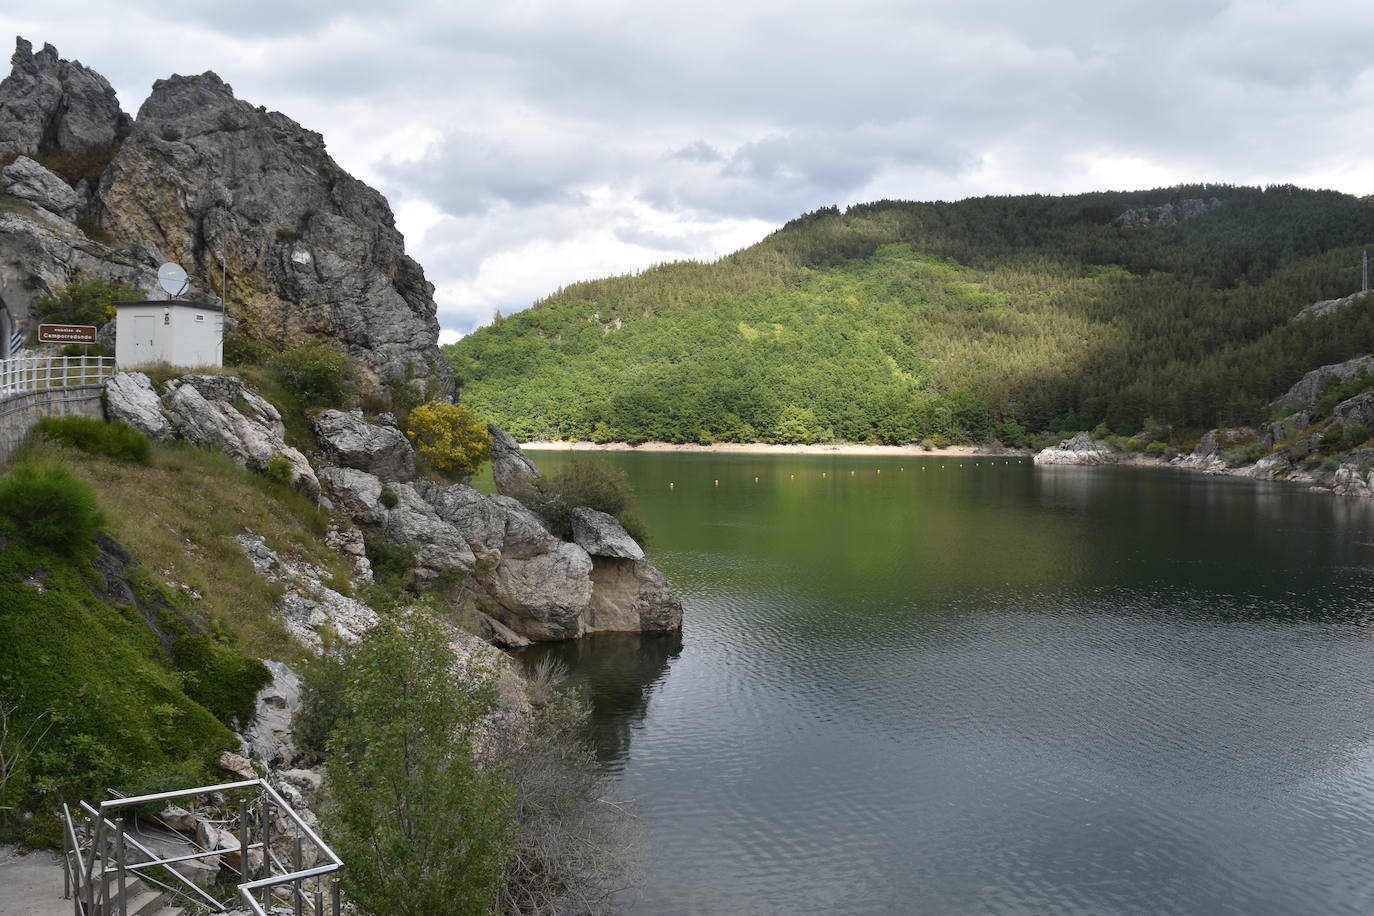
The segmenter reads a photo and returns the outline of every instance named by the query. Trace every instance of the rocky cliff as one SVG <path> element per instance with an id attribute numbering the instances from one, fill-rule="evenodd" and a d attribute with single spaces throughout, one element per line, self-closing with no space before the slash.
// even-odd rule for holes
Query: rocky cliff
<path id="1" fill-rule="evenodd" d="M 323 138 L 286 117 L 235 98 L 230 86 L 213 73 L 159 80 L 133 120 L 123 113 L 107 80 L 79 63 L 62 60 L 49 44 L 35 55 L 29 43 L 19 38 L 9 77 L 0 83 L 0 164 L 5 165 L 0 200 L 0 295 L 13 312 L 26 313 L 34 301 L 81 274 L 134 283 L 161 299 L 154 272 L 161 259 L 176 260 L 188 269 L 200 294 L 222 297 L 245 332 L 281 348 L 310 337 L 327 339 L 352 357 L 375 382 L 393 385 L 414 377 L 442 396 L 453 395 L 453 374 L 436 345 L 438 330 L 432 291 L 419 264 L 407 256 L 387 201 L 376 191 L 344 172 L 327 153 Z"/>
<path id="2" fill-rule="evenodd" d="M 337 547 L 358 560 L 364 578 L 370 575 L 363 553 L 364 534 L 381 537 L 413 554 L 412 579 L 421 590 L 444 577 L 463 582 L 455 602 L 470 602 L 492 642 L 509 647 L 611 631 L 675 631 L 681 628 L 682 608 L 667 581 L 614 517 L 584 506 L 573 509 L 572 540 L 559 538 L 537 513 L 509 495 L 488 496 L 462 484 L 442 485 L 418 476 L 411 444 L 387 416 L 367 420 L 360 411 L 325 410 L 311 419 L 320 450 L 316 466 L 287 442 L 280 416 L 274 407 L 232 376 L 185 375 L 166 382 L 159 391 L 143 373 L 118 373 L 105 383 L 108 417 L 128 423 L 161 442 L 176 439 L 222 451 L 243 467 L 263 472 L 280 460 L 294 485 L 334 512 L 346 529 L 336 536 Z M 318 649 L 328 628 L 336 635 L 363 631 L 371 610 L 326 588 L 288 591 L 279 610 L 294 634 L 307 646 Z M 498 486 L 505 490 L 523 475 L 537 475 L 537 468 L 502 430 L 493 427 L 493 438 L 500 444 L 494 468 Z M 243 542 L 251 557 L 257 548 Z"/>

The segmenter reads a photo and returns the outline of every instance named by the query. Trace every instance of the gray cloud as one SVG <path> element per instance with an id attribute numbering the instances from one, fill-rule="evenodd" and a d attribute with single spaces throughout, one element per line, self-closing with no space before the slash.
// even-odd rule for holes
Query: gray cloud
<path id="1" fill-rule="evenodd" d="M 358 0 L 250 0 L 236 6 L 132 0 L 115 20 L 91 0 L 55 0 L 15 18 L 19 30 L 107 73 L 132 111 L 154 78 L 214 68 L 248 100 L 284 111 L 324 136 L 341 162 L 377 184 L 397 203 L 432 213 L 410 241 L 455 315 L 541 294 L 534 282 L 558 283 L 673 256 L 706 256 L 817 206 L 877 198 L 926 198 L 1023 191 L 1064 192 L 1182 180 L 1304 180 L 1363 194 L 1373 189 L 1374 170 L 1358 153 L 1374 135 L 1358 114 L 1374 107 L 1374 73 L 1366 47 L 1374 28 L 1374 9 L 1340 0 L 1309 0 L 1300 7 L 1257 0 L 1066 0 L 1044 5 L 991 0 L 856 0 L 841 7 L 824 0 L 704 1 L 688 6 L 605 0 L 503 4 L 425 0 L 392 9 Z M 523 287 L 504 276 L 516 253 L 539 264 Z"/>

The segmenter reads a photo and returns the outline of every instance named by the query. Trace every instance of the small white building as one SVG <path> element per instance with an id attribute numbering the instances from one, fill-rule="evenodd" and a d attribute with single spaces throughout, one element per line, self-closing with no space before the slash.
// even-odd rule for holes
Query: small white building
<path id="1" fill-rule="evenodd" d="M 224 312 L 220 305 L 177 300 L 116 302 L 116 365 L 122 370 L 161 363 L 189 368 L 217 367 L 223 365 L 223 334 Z"/>

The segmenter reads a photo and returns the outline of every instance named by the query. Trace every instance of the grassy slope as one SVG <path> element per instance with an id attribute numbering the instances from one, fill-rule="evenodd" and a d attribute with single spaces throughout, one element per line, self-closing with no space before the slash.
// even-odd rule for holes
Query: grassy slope
<path id="1" fill-rule="evenodd" d="M 1374 205 L 1330 192 L 1208 187 L 1062 198 L 985 198 L 953 204 L 882 203 L 810 215 L 717 264 L 672 264 L 627 277 L 580 283 L 466 338 L 448 350 L 468 403 L 521 436 L 684 441 L 775 439 L 786 408 L 813 410 L 817 428 L 848 440 L 903 441 L 937 433 L 955 441 L 1015 431 L 1007 419 L 1033 429 L 1107 421 L 1133 432 L 1147 415 L 1190 427 L 1253 418 L 1304 369 L 1374 347 L 1374 309 L 1363 305 L 1329 321 L 1286 323 L 1305 302 L 1349 293 L 1358 280 L 1358 248 L 1374 239 Z M 1171 229 L 1125 230 L 1114 221 L 1123 210 L 1178 197 L 1222 198 L 1224 206 Z"/>
<path id="2" fill-rule="evenodd" d="M 93 489 L 110 534 L 140 562 L 129 569 L 137 606 L 100 598 L 106 586 L 90 563 L 96 552 L 70 560 L 10 537 L 0 537 L 0 706 L 11 707 L 11 728 L 37 723 L 30 736 L 43 736 L 34 754 L 6 787 L 0 779 L 0 803 L 48 812 L 53 801 L 104 796 L 107 787 L 185 784 L 216 778 L 218 753 L 238 746 L 225 723 L 245 713 L 265 672 L 251 657 L 300 661 L 301 649 L 285 632 L 273 613 L 278 592 L 258 576 L 232 537 L 246 528 L 260 534 L 282 555 L 307 560 L 333 572 L 346 589 L 345 560 L 319 542 L 327 520 L 302 496 L 263 477 L 241 470 L 221 454 L 183 447 L 154 447 L 151 466 L 144 467 L 42 444 L 28 453 L 33 458 L 62 461 Z M 42 815 L 25 828 L 34 842 L 53 841 L 54 822 Z"/>

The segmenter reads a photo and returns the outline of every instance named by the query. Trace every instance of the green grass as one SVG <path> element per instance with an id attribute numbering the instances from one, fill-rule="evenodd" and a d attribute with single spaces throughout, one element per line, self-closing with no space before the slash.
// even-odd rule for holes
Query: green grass
<path id="1" fill-rule="evenodd" d="M 279 555 L 308 561 L 326 571 L 340 590 L 350 591 L 351 564 L 321 542 L 330 521 L 304 494 L 266 477 L 241 469 L 221 453 L 179 445 L 154 445 L 150 466 L 137 466 L 41 444 L 34 451 L 66 460 L 77 478 L 91 485 L 111 535 L 145 563 L 150 576 L 160 583 L 171 583 L 183 595 L 199 594 L 195 609 L 213 628 L 232 637 L 239 650 L 255 656 L 290 661 L 301 659 L 303 651 L 274 614 L 281 587 L 260 577 L 233 538 L 247 529 L 262 536 Z"/>

